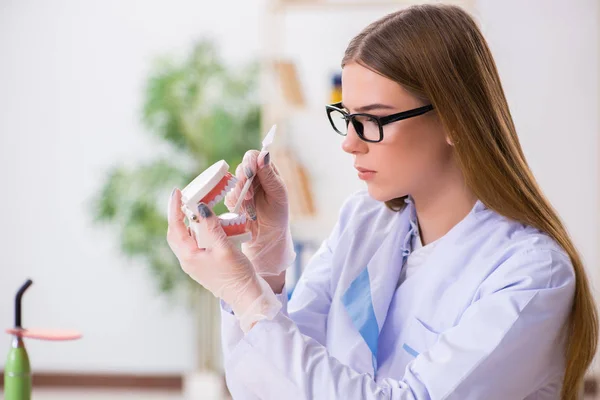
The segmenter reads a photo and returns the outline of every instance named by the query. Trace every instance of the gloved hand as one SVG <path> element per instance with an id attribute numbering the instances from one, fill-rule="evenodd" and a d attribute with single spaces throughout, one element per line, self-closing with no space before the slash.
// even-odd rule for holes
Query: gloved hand
<path id="1" fill-rule="evenodd" d="M 228 193 L 225 199 L 225 205 L 232 211 L 248 178 L 247 175 L 256 175 L 242 205 L 242 211 L 248 215 L 247 224 L 252 233 L 252 241 L 242 244 L 242 251 L 249 258 L 259 274 L 265 277 L 278 275 L 292 264 L 296 258 L 289 223 L 289 211 L 287 190 L 274 164 L 270 162 L 270 155 L 267 151 L 260 153 L 256 150 L 251 150 L 246 153 L 242 162 L 236 169 L 236 176 L 238 180 L 235 188 Z"/>
<path id="2" fill-rule="evenodd" d="M 206 249 L 199 249 L 193 236 L 193 230 L 188 230 L 183 221 L 185 216 L 181 209 L 181 193 L 180 189 L 175 189 L 170 197 L 169 206 L 167 241 L 180 263 L 182 268 L 189 276 L 207 289 L 216 296 L 228 303 L 240 321 L 241 327 L 246 333 L 257 320 L 264 318 L 273 318 L 282 306 L 269 286 L 256 272 L 251 262 L 227 237 L 221 226 L 217 216 L 204 204 L 200 203 L 199 210 L 200 219 L 196 222 L 211 245 Z"/>

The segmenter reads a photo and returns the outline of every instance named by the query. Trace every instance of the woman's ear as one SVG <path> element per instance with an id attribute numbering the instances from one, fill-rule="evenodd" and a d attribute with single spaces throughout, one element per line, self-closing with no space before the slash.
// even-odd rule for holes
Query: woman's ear
<path id="1" fill-rule="evenodd" d="M 446 138 L 446 142 L 449 144 L 447 145 L 453 146 L 454 144 L 450 137 L 450 136 L 447 135 Z"/>

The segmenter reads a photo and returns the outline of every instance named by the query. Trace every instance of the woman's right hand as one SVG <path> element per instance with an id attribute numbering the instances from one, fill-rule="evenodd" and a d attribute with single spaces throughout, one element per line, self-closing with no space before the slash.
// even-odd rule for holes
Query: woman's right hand
<path id="1" fill-rule="evenodd" d="M 270 160 L 270 153 L 251 150 L 246 153 L 242 162 L 236 169 L 236 176 L 238 180 L 235 188 L 226 195 L 225 203 L 229 210 L 233 210 L 250 173 L 256 175 L 242 203 L 241 212 L 247 213 L 247 225 L 252 234 L 252 240 L 242 244 L 242 251 L 250 260 L 258 273 L 269 281 L 268 277 L 283 276 L 282 272 L 294 262 L 296 256 L 293 245 L 289 223 L 289 211 L 287 190 L 284 183 L 275 166 Z"/>

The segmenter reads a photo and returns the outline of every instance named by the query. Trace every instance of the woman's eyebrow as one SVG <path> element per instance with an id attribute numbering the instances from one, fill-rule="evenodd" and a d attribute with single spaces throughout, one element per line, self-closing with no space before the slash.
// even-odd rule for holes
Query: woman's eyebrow
<path id="1" fill-rule="evenodd" d="M 388 105 L 377 103 L 373 104 L 371 104 L 359 107 L 354 110 L 357 112 L 366 112 L 376 110 L 392 110 L 396 108 L 389 105 Z M 342 104 L 342 108 L 349 110 L 347 107 Z"/>

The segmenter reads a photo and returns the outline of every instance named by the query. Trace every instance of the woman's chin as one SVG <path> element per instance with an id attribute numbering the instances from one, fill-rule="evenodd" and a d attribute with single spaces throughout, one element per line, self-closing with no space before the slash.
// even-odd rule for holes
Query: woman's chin
<path id="1" fill-rule="evenodd" d="M 367 187 L 369 195 L 374 199 L 378 201 L 384 202 L 388 201 L 404 196 L 403 194 L 398 194 L 399 190 L 391 190 L 390 188 L 386 188 L 372 184 L 368 184 Z"/>

